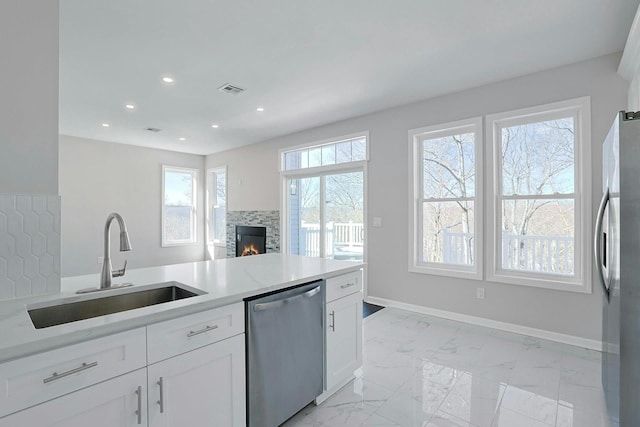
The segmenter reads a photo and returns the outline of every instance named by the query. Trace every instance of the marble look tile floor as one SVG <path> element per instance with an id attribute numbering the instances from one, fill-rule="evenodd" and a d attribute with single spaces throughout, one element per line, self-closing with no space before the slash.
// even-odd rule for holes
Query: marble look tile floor
<path id="1" fill-rule="evenodd" d="M 311 404 L 285 423 L 285 427 L 304 426 L 327 427 L 352 426 L 450 427 L 618 427 L 608 422 L 600 382 L 601 354 L 595 351 L 391 308 L 386 308 L 364 320 L 364 354 L 363 375 L 318 406 Z"/>

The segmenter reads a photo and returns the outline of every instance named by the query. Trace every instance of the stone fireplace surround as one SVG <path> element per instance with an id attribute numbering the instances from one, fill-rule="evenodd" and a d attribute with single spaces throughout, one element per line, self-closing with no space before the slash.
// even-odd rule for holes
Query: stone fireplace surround
<path id="1" fill-rule="evenodd" d="M 262 227 L 266 227 L 266 253 L 280 253 L 280 214 L 279 210 L 270 210 L 268 211 L 227 211 L 226 240 L 226 253 L 228 258 L 235 258 L 236 248 L 235 229 L 236 225 Z"/>

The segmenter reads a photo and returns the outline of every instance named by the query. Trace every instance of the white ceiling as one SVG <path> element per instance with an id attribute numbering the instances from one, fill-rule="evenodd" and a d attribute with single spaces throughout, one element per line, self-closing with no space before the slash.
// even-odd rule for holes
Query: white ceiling
<path id="1" fill-rule="evenodd" d="M 61 0 L 60 45 L 60 134 L 202 154 L 213 153 L 359 115 L 622 50 L 639 0 L 445 0 L 106 0 Z M 233 96 L 216 90 L 226 82 L 246 88 L 243 94 Z M 167 74 L 177 79 L 173 86 L 162 85 L 161 76 Z M 143 130 L 148 126 L 163 129 L 158 134 Z M 123 104 L 133 102 L 137 110 L 126 111 Z M 256 112 L 257 105 L 266 108 L 263 113 Z"/>

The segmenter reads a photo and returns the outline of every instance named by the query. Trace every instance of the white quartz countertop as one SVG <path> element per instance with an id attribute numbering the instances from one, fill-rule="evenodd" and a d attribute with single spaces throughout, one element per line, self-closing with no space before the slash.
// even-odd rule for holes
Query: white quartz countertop
<path id="1" fill-rule="evenodd" d="M 131 270 L 127 271 L 125 276 L 114 280 L 114 284 L 133 283 L 132 287 L 80 295 L 74 293 L 79 289 L 99 286 L 99 274 L 63 278 L 61 282 L 61 293 L 0 302 L 0 362 L 6 361 L 114 333 L 217 307 L 239 302 L 246 298 L 316 280 L 334 276 L 363 268 L 362 264 L 345 261 L 278 254 L 267 254 L 258 256 L 196 262 Z M 139 288 L 174 281 L 205 292 L 206 294 L 180 300 L 36 330 L 28 314 L 27 309 L 61 303 L 65 303 L 134 291 Z"/>

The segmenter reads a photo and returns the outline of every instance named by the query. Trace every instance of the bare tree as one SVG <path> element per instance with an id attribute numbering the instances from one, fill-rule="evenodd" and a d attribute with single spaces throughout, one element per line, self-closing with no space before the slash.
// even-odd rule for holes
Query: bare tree
<path id="1" fill-rule="evenodd" d="M 465 199 L 474 197 L 475 191 L 475 167 L 474 138 L 473 134 L 461 134 L 423 141 L 423 174 L 424 196 L 427 200 L 425 220 L 431 223 L 429 229 L 433 241 L 425 246 L 425 254 L 430 261 L 439 262 L 443 261 L 443 230 L 458 230 L 466 235 L 464 252 L 466 262 L 472 264 L 474 259 L 472 238 L 473 228 L 473 202 Z M 428 202 L 429 197 L 441 201 Z M 456 205 L 458 209 L 451 209 L 450 203 Z M 442 201 L 442 199 L 451 199 L 451 202 Z"/>

